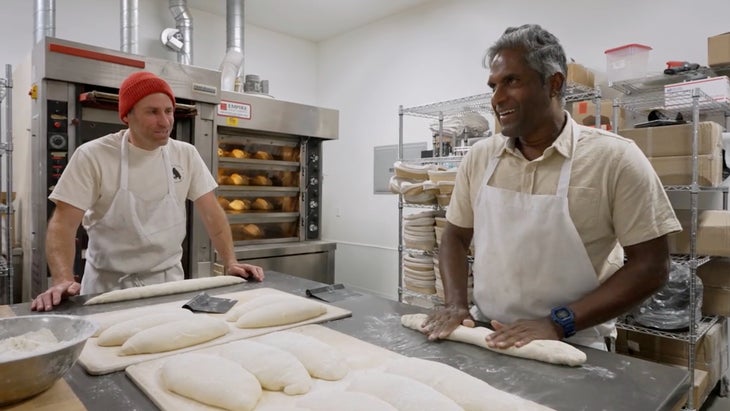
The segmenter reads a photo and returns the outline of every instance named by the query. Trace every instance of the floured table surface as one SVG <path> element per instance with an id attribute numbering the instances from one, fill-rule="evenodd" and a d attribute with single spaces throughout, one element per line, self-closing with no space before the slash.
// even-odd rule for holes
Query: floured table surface
<path id="1" fill-rule="evenodd" d="M 127 355 L 118 355 L 121 350 L 121 346 L 105 347 L 97 345 L 97 337 L 89 338 L 77 362 L 91 375 L 100 375 L 122 370 L 130 365 L 179 353 L 213 346 L 237 340 L 295 327 L 306 324 L 319 323 L 351 316 L 350 311 L 311 299 L 305 300 L 319 303 L 326 307 L 326 313 L 311 319 L 295 323 L 271 327 L 244 329 L 236 327 L 235 322 L 227 322 L 231 330 L 226 334 L 205 343 L 167 352 L 147 354 Z M 112 318 L 125 311 L 139 312 L 141 316 L 157 313 L 166 309 L 183 306 L 189 299 L 179 301 L 104 313 L 89 315 L 88 319 L 102 321 L 106 318 Z M 306 298 L 269 288 L 256 289 L 218 295 L 216 297 L 236 299 L 243 303 L 259 296 L 277 294 L 302 299 Z M 226 314 L 213 314 L 197 313 L 194 315 L 207 315 L 225 320 Z"/>
<path id="2" fill-rule="evenodd" d="M 348 385 L 357 372 L 368 369 L 381 369 L 389 359 L 403 358 L 404 356 L 325 327 L 313 324 L 290 329 L 287 331 L 300 333 L 316 338 L 338 350 L 347 361 L 350 371 L 346 377 L 339 381 L 329 381 L 313 378 L 313 385 L 310 393 Z M 159 373 L 162 366 L 167 359 L 174 360 L 172 356 L 129 366 L 126 370 L 127 374 L 137 386 L 147 394 L 158 407 L 165 411 L 190 410 L 219 410 L 219 408 L 208 406 L 168 391 L 161 386 Z M 303 397 L 299 395 L 292 396 L 279 392 L 263 390 L 263 394 L 256 408 L 275 405 L 280 406 L 293 406 Z M 226 348 L 225 344 L 197 350 L 196 353 L 203 353 L 216 354 Z M 190 370 L 191 378 L 195 378 L 195 370 Z M 254 336 L 251 341 L 257 341 Z"/>

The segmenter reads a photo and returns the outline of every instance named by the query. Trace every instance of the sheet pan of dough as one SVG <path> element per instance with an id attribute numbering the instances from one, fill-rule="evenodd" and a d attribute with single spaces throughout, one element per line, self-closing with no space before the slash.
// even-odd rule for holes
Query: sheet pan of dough
<path id="1" fill-rule="evenodd" d="M 78 360 L 79 364 L 91 375 L 101 375 L 122 370 L 130 365 L 179 353 L 213 346 L 237 340 L 295 327 L 306 324 L 311 324 L 334 320 L 351 316 L 350 311 L 311 299 L 306 300 L 323 304 L 326 308 L 327 312 L 317 317 L 304 321 L 280 326 L 251 329 L 243 329 L 236 327 L 235 323 L 229 322 L 230 331 L 225 335 L 202 344 L 162 353 L 132 355 L 126 356 L 118 355 L 122 347 L 102 347 L 97 344 L 97 337 L 89 338 Z M 272 294 L 283 294 L 298 298 L 304 298 L 270 288 L 261 288 L 232 293 L 217 295 L 219 297 L 236 299 L 240 302 L 244 302 L 261 295 Z M 148 306 L 141 308 L 131 308 L 130 311 L 140 312 L 140 315 L 156 313 L 165 308 L 180 307 L 190 299 Z M 125 310 L 115 311 L 91 315 L 89 319 L 102 321 L 105 317 L 117 315 Z M 208 315 L 225 319 L 225 314 L 205 314 L 199 313 L 198 315 Z"/>
<path id="2" fill-rule="evenodd" d="M 347 360 L 350 371 L 346 377 L 339 381 L 329 381 L 313 378 L 314 383 L 311 392 L 333 389 L 344 389 L 359 372 L 367 370 L 383 370 L 387 361 L 391 359 L 403 358 L 404 356 L 339 332 L 319 325 L 314 324 L 292 328 L 287 331 L 301 333 L 319 339 L 340 351 Z M 219 408 L 208 406 L 168 391 L 162 387 L 159 374 L 162 366 L 167 359 L 175 360 L 172 356 L 136 364 L 126 368 L 126 373 L 135 384 L 163 411 L 189 410 L 194 411 L 208 411 L 219 410 Z M 300 395 L 292 396 L 279 392 L 263 390 L 263 394 L 256 408 L 267 406 L 293 406 L 303 397 Z M 199 353 L 215 354 L 225 349 L 226 345 L 217 345 L 213 347 L 195 350 Z M 191 378 L 195 377 L 195 370 L 190 370 Z M 257 341 L 254 336 L 251 341 Z"/>

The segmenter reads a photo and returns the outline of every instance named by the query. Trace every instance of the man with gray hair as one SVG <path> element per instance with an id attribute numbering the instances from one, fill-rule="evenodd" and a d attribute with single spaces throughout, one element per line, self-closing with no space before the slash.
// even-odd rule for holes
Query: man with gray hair
<path id="1" fill-rule="evenodd" d="M 682 230 L 661 183 L 646 157 L 632 141 L 604 130 L 578 125 L 564 109 L 567 71 L 565 52 L 556 37 L 538 25 L 530 25 L 508 28 L 486 53 L 485 66 L 490 69 L 488 84 L 492 91 L 492 108 L 502 127 L 501 134 L 475 144 L 461 162 L 446 218 L 448 222 L 442 236 L 439 257 L 445 295 L 445 306 L 430 314 L 424 325 L 429 339 L 445 339 L 459 324 L 474 325 L 474 320 L 488 322 L 496 331 L 487 338 L 487 344 L 496 348 L 520 347 L 535 339 L 561 340 L 605 350 L 605 337 L 616 336 L 614 319 L 659 289 L 667 280 L 669 265 L 667 234 Z M 473 238 L 474 306 L 469 309 L 467 293 L 467 254 Z M 628 258 L 624 265 L 624 251 Z"/>

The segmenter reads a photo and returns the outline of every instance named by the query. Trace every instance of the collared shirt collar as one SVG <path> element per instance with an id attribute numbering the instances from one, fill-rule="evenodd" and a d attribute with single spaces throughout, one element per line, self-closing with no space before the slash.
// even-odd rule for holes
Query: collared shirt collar
<path id="1" fill-rule="evenodd" d="M 563 112 L 567 120 L 559 135 L 556 139 L 545 151 L 541 157 L 548 155 L 554 151 L 556 151 L 566 158 L 570 158 L 572 150 L 572 138 L 573 122 L 572 118 L 568 112 L 564 110 Z M 499 157 L 503 156 L 507 152 L 522 157 L 522 153 L 518 154 L 515 147 L 516 141 L 516 137 L 505 137 L 505 143 L 496 155 Z"/>

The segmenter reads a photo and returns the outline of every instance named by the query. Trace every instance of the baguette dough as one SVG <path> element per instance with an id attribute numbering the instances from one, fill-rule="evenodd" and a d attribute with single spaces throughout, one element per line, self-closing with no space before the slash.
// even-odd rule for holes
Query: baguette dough
<path id="1" fill-rule="evenodd" d="M 119 355 L 126 355 L 163 352 L 187 347 L 205 342 L 229 333 L 229 326 L 225 321 L 205 315 L 195 315 L 190 319 L 180 320 L 152 327 L 139 332 L 131 337 L 123 344 Z"/>
<path id="2" fill-rule="evenodd" d="M 122 301 L 165 295 L 180 293 L 197 290 L 231 285 L 240 283 L 245 281 L 243 278 L 235 276 L 217 276 L 211 277 L 183 280 L 145 286 L 116 290 L 104 293 L 94 297 L 85 302 L 84 305 L 90 305 Z"/>
<path id="3" fill-rule="evenodd" d="M 506 355 L 536 360 L 553 364 L 579 366 L 585 362 L 587 358 L 586 354 L 580 350 L 564 342 L 555 340 L 534 340 L 521 347 L 510 347 L 506 349 L 502 349 L 489 347 L 486 343 L 485 337 L 494 332 L 484 327 L 476 327 L 472 328 L 459 325 L 446 339 L 471 344 Z M 406 327 L 423 332 L 422 324 L 426 321 L 427 315 L 420 313 L 401 316 L 401 323 Z"/>
<path id="4" fill-rule="evenodd" d="M 282 391 L 289 395 L 297 395 L 309 392 L 313 383 L 311 378 L 305 367 L 295 356 L 288 352 L 270 345 L 247 340 L 243 340 L 226 344 L 221 350 L 221 356 L 235 362 L 254 375 L 264 389 L 272 391 Z"/>
<path id="5" fill-rule="evenodd" d="M 350 391 L 363 392 L 374 396 L 390 404 L 400 411 L 463 411 L 463 409 L 452 400 L 429 386 L 413 379 L 389 373 L 373 371 L 366 371 L 358 374 L 352 381 L 346 390 Z"/>
<path id="6" fill-rule="evenodd" d="M 90 337 L 97 337 L 108 328 L 120 322 L 126 321 L 146 314 L 147 308 L 142 306 L 141 308 L 126 310 L 109 314 L 101 317 L 93 316 L 94 320 L 98 325 L 97 331 Z"/>
<path id="7" fill-rule="evenodd" d="M 281 294 L 265 294 L 267 295 L 262 295 L 234 306 L 226 315 L 226 320 L 230 322 L 236 322 L 241 315 L 254 309 L 285 300 L 293 298 L 292 296 Z"/>
<path id="8" fill-rule="evenodd" d="M 297 405 L 305 407 L 312 411 L 342 411 L 346 407 L 347 411 L 399 411 L 388 403 L 372 395 L 361 392 L 347 391 L 321 390 L 305 396 L 297 402 Z"/>
<path id="9" fill-rule="evenodd" d="M 344 357 L 333 347 L 313 337 L 298 333 L 286 331 L 280 331 L 258 337 L 257 341 L 282 349 L 291 353 L 302 363 L 312 377 L 333 381 L 339 380 L 345 377 L 349 370 Z"/>
<path id="10" fill-rule="evenodd" d="M 259 307 L 247 312 L 242 313 L 236 322 L 236 326 L 240 328 L 262 328 L 295 323 L 313 318 L 326 313 L 327 309 L 323 304 L 299 298 L 295 299 L 284 300 Z"/>
<path id="11" fill-rule="evenodd" d="M 250 411 L 254 409 L 262 394 L 262 389 L 257 379 L 250 373 L 235 363 L 219 356 L 194 353 L 186 353 L 167 359 L 160 370 L 160 378 L 163 387 L 170 391 L 199 402 L 232 411 Z"/>
<path id="12" fill-rule="evenodd" d="M 190 310 L 180 309 L 175 312 L 154 314 L 152 315 L 140 316 L 112 325 L 101 333 L 96 341 L 99 346 L 118 346 L 123 344 L 128 338 L 145 329 L 175 321 L 190 318 L 193 314 Z"/>
<path id="13" fill-rule="evenodd" d="M 466 411 L 496 411 L 509 410 L 532 411 L 552 411 L 552 409 L 495 388 L 483 381 L 446 364 L 434 361 L 417 358 L 406 357 L 391 361 L 386 366 L 386 372 L 414 379 L 430 386 L 454 401 Z"/>

